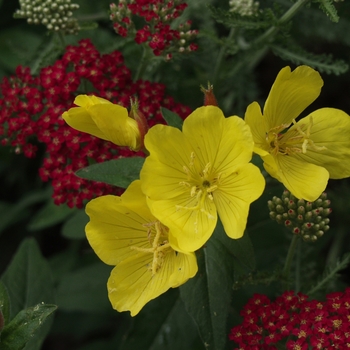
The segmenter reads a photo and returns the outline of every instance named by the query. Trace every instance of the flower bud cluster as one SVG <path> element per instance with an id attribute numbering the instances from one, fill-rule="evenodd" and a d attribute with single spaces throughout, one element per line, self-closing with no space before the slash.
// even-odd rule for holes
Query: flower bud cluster
<path id="1" fill-rule="evenodd" d="M 80 28 L 77 19 L 73 17 L 73 11 L 79 8 L 79 4 L 71 3 L 71 0 L 19 0 L 20 5 L 20 9 L 15 12 L 14 16 L 17 18 L 27 18 L 27 22 L 30 24 L 44 24 L 48 30 L 52 32 L 61 32 L 64 34 L 77 34 Z"/>
<path id="2" fill-rule="evenodd" d="M 171 28 L 172 22 L 182 14 L 187 5 L 180 0 L 155 0 L 151 2 L 146 2 L 142 0 L 120 0 L 118 4 L 114 3 L 110 4 L 110 19 L 116 32 L 123 37 L 134 37 L 135 42 L 138 44 L 146 43 L 153 51 L 154 55 L 158 56 L 162 55 L 169 61 L 174 53 L 184 53 L 197 50 L 197 45 L 190 43 L 198 34 L 198 30 L 191 30 L 191 21 L 181 24 L 175 29 Z M 144 24 L 143 28 L 137 29 L 135 25 L 134 19 L 136 19 L 136 23 L 140 23 L 136 16 L 142 19 Z"/>
<path id="3" fill-rule="evenodd" d="M 295 234 L 301 236 L 305 242 L 306 241 L 314 242 L 326 232 L 329 230 L 329 220 L 328 216 L 331 212 L 330 203 L 325 192 L 314 202 L 308 202 L 302 199 L 298 199 L 292 195 L 289 191 L 285 190 L 283 193 L 281 198 L 274 196 L 268 203 L 268 207 L 270 211 L 270 218 L 276 221 L 280 224 L 283 224 Z"/>
<path id="4" fill-rule="evenodd" d="M 242 16 L 252 16 L 256 14 L 258 10 L 259 6 L 259 2 L 252 0 L 230 0 L 229 3 L 230 8 L 229 12 L 237 13 Z"/>

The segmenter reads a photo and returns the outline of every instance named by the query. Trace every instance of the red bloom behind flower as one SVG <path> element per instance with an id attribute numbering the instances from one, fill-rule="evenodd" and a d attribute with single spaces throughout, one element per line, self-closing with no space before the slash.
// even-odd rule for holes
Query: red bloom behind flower
<path id="1" fill-rule="evenodd" d="M 120 157 L 128 157 L 142 154 L 142 152 L 135 153 L 126 148 L 119 147 L 113 144 L 70 128 L 61 117 L 62 113 L 72 107 L 74 99 L 82 91 L 77 91 L 83 81 L 92 87 L 92 93 L 128 108 L 131 97 L 137 97 L 140 110 L 146 117 L 150 126 L 159 123 L 164 123 L 160 110 L 160 105 L 172 110 L 184 118 L 191 112 L 189 108 L 177 103 L 170 97 L 165 95 L 165 85 L 143 81 L 132 82 L 130 70 L 125 66 L 122 54 L 117 51 L 102 56 L 89 40 L 81 40 L 78 46 L 68 46 L 62 58 L 51 66 L 43 68 L 37 76 L 32 76 L 28 67 L 17 67 L 15 77 L 4 78 L 0 86 L 0 137 L 2 145 L 11 145 L 17 153 L 21 153 L 30 158 L 35 157 L 37 150 L 37 141 L 46 145 L 46 155 L 38 173 L 43 181 L 51 180 L 54 191 L 53 196 L 56 204 L 66 203 L 71 207 L 82 207 L 84 201 L 105 194 L 119 194 L 124 190 L 105 184 L 81 179 L 74 174 L 77 170 L 90 164 Z"/>

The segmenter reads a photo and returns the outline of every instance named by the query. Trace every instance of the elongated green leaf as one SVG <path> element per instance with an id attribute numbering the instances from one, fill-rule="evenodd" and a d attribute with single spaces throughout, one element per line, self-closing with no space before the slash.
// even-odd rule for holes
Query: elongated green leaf
<path id="1" fill-rule="evenodd" d="M 194 349 L 193 344 L 198 335 L 195 324 L 191 318 L 187 313 L 182 302 L 179 298 L 179 291 L 176 289 L 170 289 L 169 291 L 147 304 L 137 317 L 132 319 L 132 327 L 131 331 L 127 336 L 120 349 L 121 350 L 137 350 L 141 349 L 156 350 L 176 350 L 180 349 L 185 350 L 190 350 Z M 196 349 L 202 349 L 202 347 L 196 347 Z"/>
<path id="2" fill-rule="evenodd" d="M 183 120 L 175 113 L 163 107 L 162 106 L 161 111 L 162 115 L 165 120 L 169 126 L 172 126 L 182 130 L 182 128 Z"/>
<path id="3" fill-rule="evenodd" d="M 0 310 L 2 314 L 3 317 L 3 321 L 5 325 L 9 322 L 10 316 L 10 302 L 7 290 L 4 284 L 0 281 Z M 0 333 L 1 331 L 1 326 L 0 328 Z"/>
<path id="4" fill-rule="evenodd" d="M 214 234 L 206 244 L 205 248 L 199 251 L 197 255 L 199 270 L 196 276 L 180 287 L 181 297 L 189 313 L 194 319 L 197 325 L 203 341 L 207 349 L 219 350 L 225 349 L 227 341 L 227 332 L 226 325 L 232 292 L 234 268 L 237 261 L 247 268 L 252 268 L 255 266 L 254 255 L 250 241 L 248 237 L 238 240 L 232 240 L 226 236 L 220 223 L 215 230 Z"/>
<path id="5" fill-rule="evenodd" d="M 107 286 L 107 281 L 112 267 L 104 264 L 101 261 L 68 273 L 62 277 L 57 289 L 57 303 L 62 310 L 68 311 L 97 312 L 103 312 L 112 308 L 108 299 Z"/>
<path id="6" fill-rule="evenodd" d="M 57 308 L 57 305 L 41 304 L 20 311 L 15 317 L 4 329 L 1 335 L 1 350 L 20 350 L 24 348 L 28 341 L 32 338 L 34 334 L 42 325 L 48 316 L 52 314 Z"/>
<path id="7" fill-rule="evenodd" d="M 85 212 L 85 210 L 79 210 L 68 220 L 65 223 L 62 228 L 62 235 L 67 238 L 72 239 L 84 239 L 85 237 L 85 227 L 88 222 L 89 222 L 89 218 Z"/>
<path id="8" fill-rule="evenodd" d="M 65 205 L 61 205 L 59 206 L 55 205 L 52 199 L 49 199 L 45 206 L 38 212 L 36 214 L 31 220 L 28 226 L 28 230 L 34 231 L 44 229 L 60 223 L 73 214 L 77 210 L 76 208 L 72 209 Z"/>
<path id="9" fill-rule="evenodd" d="M 48 304 L 55 304 L 53 281 L 48 263 L 42 256 L 38 246 L 34 239 L 27 239 L 23 241 L 10 264 L 2 277 L 2 281 L 7 288 L 11 304 L 10 318 L 17 314 L 22 310 L 35 305 L 43 303 Z M 27 350 L 36 350 L 40 349 L 41 345 L 47 334 L 50 328 L 52 320 L 48 320 L 44 325 L 28 343 L 25 348 Z"/>
<path id="10" fill-rule="evenodd" d="M 139 174 L 143 164 L 145 158 L 139 157 L 133 157 L 129 158 L 121 158 L 104 162 L 102 163 L 98 163 L 82 169 L 76 172 L 76 175 L 82 178 L 106 183 L 112 185 L 117 186 L 123 188 L 127 188 L 131 182 L 139 178 Z"/>

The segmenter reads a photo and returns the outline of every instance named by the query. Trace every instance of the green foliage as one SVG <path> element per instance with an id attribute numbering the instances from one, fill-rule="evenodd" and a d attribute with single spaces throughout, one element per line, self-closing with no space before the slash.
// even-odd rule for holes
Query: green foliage
<path id="1" fill-rule="evenodd" d="M 161 109 L 162 115 L 163 117 L 169 126 L 172 126 L 182 130 L 182 128 L 183 120 L 175 113 L 165 108 L 163 108 Z"/>
<path id="2" fill-rule="evenodd" d="M 19 350 L 24 349 L 26 345 L 32 338 L 45 321 L 47 317 L 51 315 L 58 307 L 55 305 L 50 305 L 42 303 L 32 307 L 30 307 L 20 311 L 11 321 L 8 325 L 6 325 L 1 335 L 0 350 Z"/>
<path id="3" fill-rule="evenodd" d="M 47 334 L 50 328 L 52 320 L 48 322 L 43 323 L 49 315 L 55 311 L 56 307 L 54 304 L 54 288 L 50 269 L 46 260 L 42 257 L 39 249 L 34 239 L 29 239 L 23 241 L 12 261 L 2 277 L 2 282 L 5 286 L 8 292 L 8 298 L 10 301 L 10 317 L 5 317 L 10 320 L 6 325 L 1 335 L 1 349 L 8 350 L 23 349 L 30 350 L 39 349 Z M 32 337 L 35 331 L 36 336 Z"/>
<path id="4" fill-rule="evenodd" d="M 305 64 L 311 67 L 325 73 L 339 75 L 344 73 L 348 70 L 349 66 L 342 60 L 334 60 L 332 55 L 322 54 L 318 55 L 310 53 L 304 50 L 300 47 L 294 43 L 289 42 L 289 45 L 284 46 L 280 46 L 275 44 L 271 47 L 274 53 L 282 58 L 282 59 L 290 61 L 297 65 Z"/>
<path id="5" fill-rule="evenodd" d="M 82 178 L 90 180 L 98 181 L 123 188 L 125 188 L 133 181 L 139 178 L 139 174 L 145 158 L 139 157 L 133 157 L 131 158 L 121 158 L 91 165 L 76 172 L 76 175 Z"/>
<path id="6" fill-rule="evenodd" d="M 229 306 L 231 301 L 234 272 L 232 261 L 234 261 L 247 269 L 251 270 L 255 268 L 255 262 L 253 249 L 247 234 L 242 238 L 237 240 L 233 240 L 227 237 L 220 223 L 216 228 L 213 235 L 204 248 L 197 252 L 197 257 L 199 270 L 196 275 L 180 288 L 181 297 L 186 307 L 186 309 L 196 322 L 203 342 L 206 348 L 218 350 L 225 349 L 227 341 L 226 332 L 226 323 L 229 312 Z"/>
<path id="7" fill-rule="evenodd" d="M 339 17 L 337 13 L 337 11 L 333 4 L 334 0 L 313 0 L 318 3 L 319 3 L 320 8 L 324 11 L 331 21 L 336 22 L 340 21 L 339 20 Z"/>
<path id="8" fill-rule="evenodd" d="M 230 12 L 221 8 L 218 8 L 213 6 L 209 6 L 213 17 L 217 22 L 222 24 L 229 28 L 236 28 L 253 29 L 255 30 L 260 29 L 264 29 L 276 24 L 276 19 L 271 15 L 272 11 L 268 11 L 268 15 L 262 15 L 261 11 L 257 15 L 251 16 L 243 16 L 237 13 Z"/>
<path id="9" fill-rule="evenodd" d="M 340 259 L 333 264 L 326 266 L 325 270 L 322 276 L 320 276 L 315 284 L 308 290 L 307 294 L 311 296 L 312 296 L 321 291 L 326 289 L 330 282 L 335 280 L 335 279 L 339 278 L 339 272 L 343 270 L 349 266 L 350 262 L 350 253 L 347 253 Z"/>

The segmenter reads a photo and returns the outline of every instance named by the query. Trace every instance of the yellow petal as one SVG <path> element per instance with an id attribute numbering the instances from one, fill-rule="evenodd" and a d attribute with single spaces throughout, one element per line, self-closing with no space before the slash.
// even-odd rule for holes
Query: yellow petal
<path id="1" fill-rule="evenodd" d="M 181 195 L 184 191 L 184 187 L 179 184 L 186 180 L 187 176 L 183 167 L 190 165 L 192 149 L 183 135 L 180 130 L 172 127 L 161 125 L 154 125 L 145 136 L 145 146 L 150 153 L 150 156 L 146 158 L 145 162 L 141 171 L 140 176 L 142 183 L 142 189 L 146 195 L 153 199 L 162 199 L 164 195 L 168 198 L 172 198 Z"/>
<path id="2" fill-rule="evenodd" d="M 220 187 L 213 194 L 215 204 L 227 235 L 232 238 L 236 239 L 242 237 L 245 229 L 250 205 L 251 203 L 261 196 L 265 186 L 265 180 L 260 171 L 257 167 L 250 163 L 240 167 L 237 171 L 229 176 L 225 177 L 220 180 Z"/>
<path id="3" fill-rule="evenodd" d="M 252 136 L 249 128 L 243 120 L 236 116 L 225 118 L 222 112 L 218 107 L 212 106 L 204 106 L 197 109 L 188 116 L 184 122 L 183 127 L 183 133 L 185 137 L 191 145 L 200 164 L 204 168 L 206 164 L 210 163 L 213 168 L 221 172 L 229 171 L 238 164 L 249 162 L 252 156 L 253 144 Z"/>
<path id="4" fill-rule="evenodd" d="M 75 98 L 74 103 L 75 105 L 86 108 L 87 109 L 91 106 L 97 104 L 112 104 L 111 102 L 107 100 L 97 96 L 91 95 L 79 95 Z"/>
<path id="5" fill-rule="evenodd" d="M 140 146 L 140 133 L 136 121 L 128 116 L 128 112 L 126 108 L 115 104 L 104 104 L 97 104 L 90 106 L 88 110 L 97 127 L 98 127 L 108 140 L 119 146 L 127 146 L 134 150 L 138 150 Z"/>
<path id="6" fill-rule="evenodd" d="M 329 172 L 330 178 L 337 179 L 345 178 L 350 176 L 350 116 L 344 112 L 340 110 L 332 108 L 323 108 L 317 110 L 299 121 L 297 125 L 310 123 L 312 118 L 313 125 L 311 128 L 310 138 L 317 147 L 326 147 L 321 150 L 312 149 L 312 147 L 308 147 L 305 154 L 301 153 L 295 154 L 296 158 L 306 162 L 312 163 L 326 168 Z"/>
<path id="7" fill-rule="evenodd" d="M 170 199 L 160 200 L 151 200 L 149 197 L 147 201 L 154 216 L 165 225 L 169 228 L 169 243 L 175 248 L 177 246 L 179 251 L 192 252 L 202 247 L 212 234 L 215 228 L 217 221 L 217 213 L 214 203 L 208 199 L 205 200 L 202 208 L 190 209 L 196 207 L 198 200 L 194 197 L 190 197 L 188 190 L 181 195 Z"/>
<path id="8" fill-rule="evenodd" d="M 313 202 L 320 196 L 327 186 L 329 175 L 328 171 L 324 168 L 313 164 L 304 162 L 292 156 L 283 155 L 279 155 L 276 157 L 263 157 L 265 169 L 270 173 L 270 175 L 276 178 L 283 183 L 286 188 L 297 198 Z"/>
<path id="9" fill-rule="evenodd" d="M 157 297 L 172 287 L 176 287 L 184 283 L 196 274 L 198 268 L 197 267 L 196 259 L 194 254 L 176 254 L 173 250 L 166 255 L 161 268 L 153 276 L 148 266 L 151 262 L 150 258 L 152 254 L 144 254 L 140 253 L 123 261 L 113 269 L 107 285 L 108 289 L 109 298 L 112 304 L 113 308 L 119 311 L 130 311 L 132 317 L 138 314 L 145 304 L 151 300 Z"/>
<path id="10" fill-rule="evenodd" d="M 266 119 L 268 130 L 274 127 L 291 123 L 293 119 L 297 118 L 301 112 L 313 102 L 319 95 L 323 85 L 323 81 L 318 72 L 307 66 L 298 66 L 292 73 L 290 67 L 283 68 L 279 73 L 271 89 L 268 97 L 265 103 L 263 114 Z"/>
<path id="11" fill-rule="evenodd" d="M 98 128 L 95 122 L 85 108 L 79 107 L 74 107 L 63 113 L 62 117 L 69 126 L 79 131 L 84 132 L 102 139 L 108 140 L 107 136 Z"/>
<path id="12" fill-rule="evenodd" d="M 252 102 L 247 108 L 245 115 L 245 122 L 249 125 L 253 138 L 256 148 L 264 150 L 265 149 L 267 150 L 266 134 L 269 130 L 265 120 L 266 118 L 262 115 L 260 105 L 256 102 Z"/>
<path id="13" fill-rule="evenodd" d="M 109 195 L 99 197 L 90 201 L 86 207 L 86 213 L 91 218 L 85 229 L 88 241 L 95 252 L 100 259 L 107 264 L 111 265 L 115 265 L 126 257 L 132 254 L 136 254 L 136 250 L 131 250 L 130 246 L 146 247 L 150 244 L 147 239 L 149 228 L 143 224 L 154 222 L 155 218 L 150 212 L 147 206 L 146 199 L 140 189 L 140 182 L 135 180 L 121 197 Z"/>

